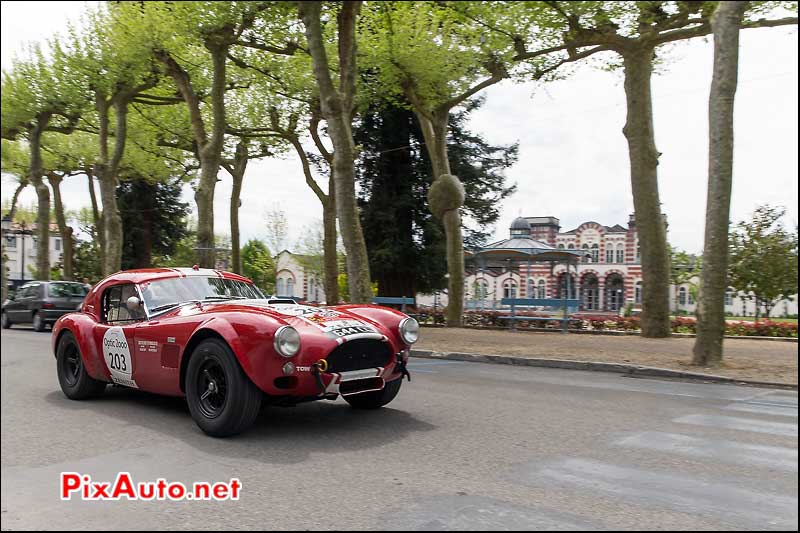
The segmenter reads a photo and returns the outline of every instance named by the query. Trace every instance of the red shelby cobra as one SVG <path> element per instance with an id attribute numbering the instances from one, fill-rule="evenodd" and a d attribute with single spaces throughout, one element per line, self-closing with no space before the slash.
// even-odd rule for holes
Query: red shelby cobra
<path id="1" fill-rule="evenodd" d="M 168 268 L 136 270 L 117 273 L 96 284 L 85 298 L 80 312 L 63 315 L 53 327 L 52 340 L 60 386 L 67 397 L 78 401 L 102 393 L 109 383 L 165 395 L 185 396 L 192 416 L 201 429 L 211 436 L 228 436 L 242 431 L 253 423 L 263 402 L 292 405 L 304 401 L 342 397 L 354 408 L 375 409 L 387 404 L 396 397 L 405 375 L 410 346 L 418 339 L 419 327 L 415 319 L 392 309 L 370 305 L 347 305 L 321 308 L 301 305 L 290 299 L 267 298 L 248 279 L 232 273 L 196 268 L 179 269 Z"/>

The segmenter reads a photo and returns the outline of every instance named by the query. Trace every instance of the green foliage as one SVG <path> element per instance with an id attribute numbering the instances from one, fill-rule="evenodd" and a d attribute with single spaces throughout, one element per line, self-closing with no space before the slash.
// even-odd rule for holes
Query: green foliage
<path id="1" fill-rule="evenodd" d="M 763 205 L 756 209 L 751 220 L 741 221 L 731 232 L 730 243 L 729 280 L 732 287 L 755 300 L 757 307 L 763 307 L 767 317 L 777 301 L 795 296 L 798 290 L 798 237 L 796 227 L 794 232 L 787 231 L 780 222 L 785 213 L 785 208 Z"/>
<path id="2" fill-rule="evenodd" d="M 267 294 L 271 294 L 274 290 L 276 277 L 275 264 L 268 248 L 265 243 L 256 239 L 250 239 L 241 250 L 243 273 L 244 276 L 250 279 L 260 288 L 264 290 Z"/>
<path id="3" fill-rule="evenodd" d="M 411 111 L 389 105 L 382 106 L 375 104 L 363 117 L 355 131 L 356 141 L 362 148 L 357 168 L 358 174 L 362 223 L 370 259 L 370 271 L 380 288 L 380 294 L 390 296 L 410 296 L 418 292 L 432 292 L 445 286 L 445 236 L 441 225 L 428 210 L 426 198 L 430 187 L 430 164 L 419 124 Z M 451 117 L 450 129 L 453 142 L 450 148 L 451 167 L 462 179 L 463 186 L 468 192 L 463 211 L 467 242 L 472 245 L 481 244 L 486 238 L 485 229 L 497 221 L 502 200 L 516 189 L 505 184 L 504 170 L 516 161 L 517 146 L 492 146 L 479 136 L 468 131 L 466 124 L 472 107 Z"/>
<path id="4" fill-rule="evenodd" d="M 153 257 L 153 267 L 187 267 L 195 264 L 197 255 L 195 250 L 196 242 L 196 237 L 194 231 L 189 230 L 186 236 L 179 240 L 175 245 L 174 251 L 170 254 Z"/>
<path id="5" fill-rule="evenodd" d="M 180 202 L 181 184 L 177 181 L 152 181 L 139 178 L 122 181 L 117 188 L 117 201 L 124 229 L 122 265 L 122 269 L 143 268 L 151 267 L 155 257 L 174 255 L 179 242 L 189 234 L 185 221 L 189 211 L 188 203 Z"/>
<path id="6" fill-rule="evenodd" d="M 82 281 L 85 277 L 92 283 L 99 281 L 102 276 L 101 272 L 100 255 L 97 242 L 96 240 L 76 240 L 73 259 L 74 279 Z"/>

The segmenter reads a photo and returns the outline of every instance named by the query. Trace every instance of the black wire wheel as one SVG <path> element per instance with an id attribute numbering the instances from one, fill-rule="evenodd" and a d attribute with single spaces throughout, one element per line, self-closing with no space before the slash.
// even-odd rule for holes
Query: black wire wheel
<path id="1" fill-rule="evenodd" d="M 85 367 L 78 343 L 70 331 L 64 333 L 59 341 L 56 352 L 58 380 L 64 395 L 73 400 L 83 400 L 100 394 L 106 389 L 106 383 L 92 378 L 88 373 Z"/>
<path id="2" fill-rule="evenodd" d="M 231 436 L 242 432 L 253 424 L 260 410 L 262 393 L 252 382 L 242 370 L 235 356 L 227 344 L 220 339 L 210 338 L 201 342 L 190 355 L 185 382 L 187 403 L 193 418 L 202 431 L 212 436 L 219 437 Z"/>

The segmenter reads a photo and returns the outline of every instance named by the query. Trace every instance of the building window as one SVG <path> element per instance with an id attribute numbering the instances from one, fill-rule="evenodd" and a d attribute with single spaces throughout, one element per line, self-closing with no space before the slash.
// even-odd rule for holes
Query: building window
<path id="1" fill-rule="evenodd" d="M 61 240 L 60 238 L 56 238 L 55 240 L 54 238 L 55 250 L 56 251 L 61 251 Z"/>
<path id="2" fill-rule="evenodd" d="M 625 262 L 624 253 L 625 255 L 624 247 L 625 246 L 621 243 L 617 245 L 616 256 L 616 262 L 621 264 Z"/>
<path id="3" fill-rule="evenodd" d="M 540 279 L 538 283 L 538 298 L 546 298 L 546 282 L 544 279 Z"/>
<path id="4" fill-rule="evenodd" d="M 484 280 L 480 280 L 476 282 L 476 298 L 480 300 L 486 299 L 488 294 L 488 283 Z"/>
<path id="5" fill-rule="evenodd" d="M 642 281 L 638 281 L 635 283 L 634 296 L 634 300 L 636 304 L 641 304 L 642 302 Z"/>
<path id="6" fill-rule="evenodd" d="M 5 247 L 9 249 L 16 249 L 16 242 L 17 240 L 16 235 L 10 235 L 5 237 Z"/>
<path id="7" fill-rule="evenodd" d="M 613 245 L 607 244 L 606 253 L 606 263 L 613 263 L 614 261 L 614 254 Z"/>
<path id="8" fill-rule="evenodd" d="M 567 248 L 567 249 L 572 250 L 576 249 L 575 248 L 575 245 L 572 243 L 570 243 Z"/>
<path id="9" fill-rule="evenodd" d="M 597 244 L 593 244 L 591 248 L 591 259 L 593 263 L 598 263 L 599 261 L 599 245 Z"/>
<path id="10" fill-rule="evenodd" d="M 281 278 L 279 278 L 276 283 L 276 295 L 279 296 L 284 296 L 285 294 L 285 280 Z"/>
<path id="11" fill-rule="evenodd" d="M 727 288 L 725 292 L 724 303 L 725 306 L 733 306 L 734 291 L 731 287 Z"/>
<path id="12" fill-rule="evenodd" d="M 687 291 L 687 301 L 689 305 L 694 305 L 695 303 L 695 301 L 691 291 Z"/>
<path id="13" fill-rule="evenodd" d="M 636 261 L 637 263 L 641 261 L 641 247 L 639 243 L 637 241 L 636 248 Z"/>
<path id="14" fill-rule="evenodd" d="M 589 246 L 587 244 L 583 244 L 581 248 L 581 249 L 583 253 L 582 261 L 586 263 L 590 262 L 590 257 L 588 257 Z"/>
<path id="15" fill-rule="evenodd" d="M 295 284 L 294 279 L 289 278 L 288 280 L 287 278 L 287 296 L 293 297 L 294 295 Z"/>
<path id="16" fill-rule="evenodd" d="M 516 298 L 516 283 L 512 281 L 506 281 L 503 286 L 503 290 L 504 298 Z"/>
<path id="17" fill-rule="evenodd" d="M 527 285 L 526 296 L 529 298 L 534 298 L 535 296 L 535 287 L 534 280 L 530 278 L 527 281 Z"/>
<path id="18" fill-rule="evenodd" d="M 564 248 L 565 248 L 563 243 L 559 244 L 558 243 L 557 249 L 560 250 L 564 250 Z"/>
<path id="19" fill-rule="evenodd" d="M 686 305 L 687 301 L 687 291 L 685 287 L 680 287 L 679 290 L 678 296 L 678 300 L 680 305 Z"/>

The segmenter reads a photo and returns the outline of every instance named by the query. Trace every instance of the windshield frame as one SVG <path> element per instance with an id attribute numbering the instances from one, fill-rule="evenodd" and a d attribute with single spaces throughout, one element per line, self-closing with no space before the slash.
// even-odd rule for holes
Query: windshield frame
<path id="1" fill-rule="evenodd" d="M 196 280 L 199 278 L 209 280 L 220 280 L 226 285 L 242 284 L 247 287 L 258 295 L 257 299 L 267 299 L 267 296 L 253 283 L 247 280 L 209 276 L 188 276 L 186 277 L 174 277 L 143 282 L 136 284 L 139 294 L 147 319 L 147 320 L 190 304 L 207 303 L 220 303 L 230 301 L 237 301 L 243 299 L 252 299 L 239 295 L 218 295 L 208 294 L 203 298 L 218 297 L 213 299 L 187 298 L 175 300 L 175 304 L 153 313 L 150 308 L 157 308 L 169 303 L 161 303 L 153 306 L 154 302 L 145 297 L 148 287 L 158 284 L 177 283 L 187 284 L 192 283 L 188 280 Z"/>

